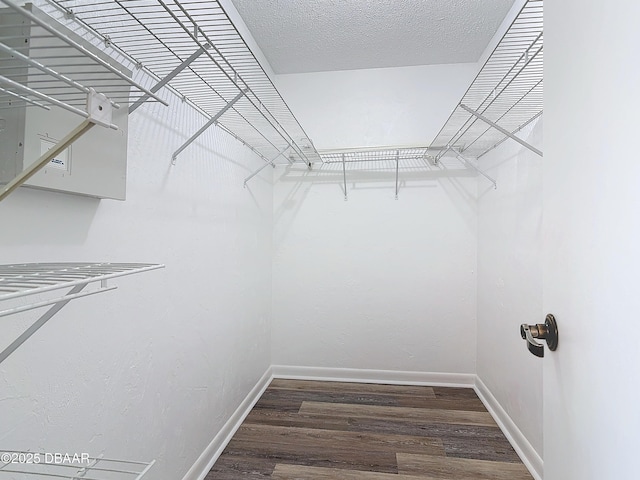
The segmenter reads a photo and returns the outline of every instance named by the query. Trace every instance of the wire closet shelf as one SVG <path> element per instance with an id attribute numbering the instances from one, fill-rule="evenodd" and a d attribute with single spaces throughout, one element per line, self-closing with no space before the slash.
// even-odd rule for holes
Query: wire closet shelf
<path id="1" fill-rule="evenodd" d="M 217 124 L 268 162 L 291 163 L 298 161 L 310 164 L 321 160 L 311 141 L 281 96 L 218 0 L 111 0 L 47 0 L 100 34 L 156 78 L 158 82 L 151 90 L 156 91 L 166 85 L 197 107 L 210 121 L 173 155 L 174 162 L 180 152 L 210 125 Z M 139 106 L 134 104 L 130 112 Z"/>
<path id="2" fill-rule="evenodd" d="M 0 301 L 29 296 L 56 290 L 97 282 L 103 283 L 111 279 L 161 268 L 164 266 L 157 264 L 135 263 L 79 263 L 32 263 L 0 265 Z M 0 316 L 5 316 L 4 312 L 0 310 Z"/>
<path id="3" fill-rule="evenodd" d="M 145 462 L 111 459 L 100 457 L 92 457 L 87 454 L 78 454 L 44 453 L 24 451 L 4 450 L 0 459 L 0 479 L 15 480 L 25 480 L 37 478 L 53 478 L 87 480 L 141 480 L 156 462 Z"/>
<path id="4" fill-rule="evenodd" d="M 25 263 L 0 265 L 0 304 L 4 305 L 0 310 L 0 318 L 44 307 L 51 306 L 46 312 L 0 353 L 0 364 L 27 340 L 71 300 L 113 290 L 118 287 L 108 285 L 109 280 L 120 277 L 165 268 L 160 264 L 132 263 Z M 67 289 L 67 294 L 50 296 L 50 292 Z M 99 288 L 83 291 L 88 285 L 99 283 Z"/>
<path id="5" fill-rule="evenodd" d="M 63 25 L 69 21 L 63 17 L 55 19 L 32 4 L 22 7 L 12 0 L 0 0 L 0 15 L 4 16 L 0 38 L 0 109 L 27 107 L 46 109 L 57 106 L 86 118 L 91 116 L 85 107 L 88 95 L 92 90 L 105 96 L 113 108 L 119 108 L 120 104 L 132 103 L 144 97 L 162 101 L 153 93 L 131 78 L 131 74 L 111 64 L 109 57 L 98 52 L 102 45 L 88 45 L 89 40 L 72 30 L 73 25 Z"/>
<path id="6" fill-rule="evenodd" d="M 541 151 L 520 139 L 516 134 L 543 114 L 543 0 L 528 0 L 484 65 L 432 143 L 430 148 L 437 151 L 436 160 L 452 149 L 457 155 L 479 158 L 510 138 L 540 155 Z"/>
<path id="7" fill-rule="evenodd" d="M 102 52 L 95 36 L 91 32 L 78 30 L 63 15 L 55 18 L 29 2 L 24 8 L 12 0 L 0 0 L 0 111 L 13 119 L 10 123 L 14 128 L 24 115 L 10 115 L 6 110 L 32 108 L 48 110 L 59 108 L 85 118 L 53 147 L 36 159 L 31 159 L 16 176 L 0 185 L 0 201 L 6 197 L 41 169 L 56 155 L 64 150 L 96 125 L 118 130 L 118 126 L 112 123 L 112 111 L 122 104 L 151 99 L 163 102 L 152 92 L 131 78 L 131 72 Z M 6 162 L 11 162 L 11 154 L 0 159 L 0 168 L 4 170 Z M 1 129 L 5 128 L 6 119 L 2 118 Z"/>
<path id="8" fill-rule="evenodd" d="M 47 310 L 21 334 L 0 352 L 0 364 L 5 360 L 42 327 L 68 303 L 72 300 L 116 289 L 107 282 L 115 278 L 165 268 L 160 264 L 136 263 L 25 263 L 0 265 L 0 304 L 9 305 L 0 311 L 0 318 L 48 306 Z M 53 478 L 95 480 L 141 480 L 156 461 L 147 462 L 93 457 L 86 453 L 78 454 L 59 454 L 14 450 L 2 450 L 0 461 L 0 479 L 23 480 L 38 478 Z M 88 284 L 99 283 L 99 287 L 88 291 L 83 291 Z M 58 294 L 51 296 L 50 293 L 67 289 L 67 293 L 63 295 Z M 27 299 L 27 304 L 23 303 L 20 299 Z"/>

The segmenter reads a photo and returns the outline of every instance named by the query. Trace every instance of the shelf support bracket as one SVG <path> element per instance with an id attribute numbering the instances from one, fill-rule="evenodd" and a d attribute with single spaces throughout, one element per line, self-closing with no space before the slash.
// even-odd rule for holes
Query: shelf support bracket
<path id="1" fill-rule="evenodd" d="M 347 189 L 346 174 L 346 168 L 345 155 L 343 152 L 342 157 L 343 170 L 344 188 L 344 200 L 347 201 L 348 199 Z"/>
<path id="2" fill-rule="evenodd" d="M 149 90 L 151 93 L 155 93 L 171 81 L 194 61 L 202 55 L 207 47 L 200 47 L 191 55 Z M 150 95 L 146 94 L 143 96 L 130 106 L 129 110 L 129 114 L 133 113 L 138 108 L 146 101 L 150 98 Z"/>
<path id="3" fill-rule="evenodd" d="M 472 115 L 476 117 L 489 125 L 499 131 L 506 136 L 514 140 L 522 145 L 540 156 L 544 156 L 543 155 L 542 151 L 541 151 L 525 141 L 521 139 L 512 133 L 496 124 L 496 123 L 490 120 L 486 117 L 465 105 L 460 102 L 459 106 Z"/>
<path id="4" fill-rule="evenodd" d="M 266 163 L 258 169 L 255 171 L 244 180 L 243 187 L 246 188 L 247 182 L 257 175 L 259 173 L 265 168 L 270 165 L 274 168 L 275 168 L 275 166 L 274 161 L 279 157 L 285 153 L 290 147 L 291 149 L 290 145 L 288 145 L 283 149 L 271 160 Z"/>
<path id="5" fill-rule="evenodd" d="M 49 320 L 56 314 L 83 289 L 88 285 L 86 284 L 80 284 L 72 288 L 66 296 L 72 298 L 67 298 L 63 297 L 49 309 L 35 322 L 7 347 L 0 353 L 0 364 L 12 353 L 18 348 Z"/>
<path id="6" fill-rule="evenodd" d="M 395 200 L 398 200 L 399 186 L 398 180 L 399 178 L 399 150 L 397 150 L 396 153 L 396 177 L 395 196 Z"/>
<path id="7" fill-rule="evenodd" d="M 201 135 L 205 131 L 210 127 L 217 122 L 220 117 L 227 111 L 239 100 L 245 95 L 248 89 L 242 90 L 230 101 L 217 113 L 202 127 L 180 147 L 173 153 L 172 158 L 172 164 L 176 165 L 175 164 L 177 156 L 183 151 Z"/>
<path id="8" fill-rule="evenodd" d="M 495 189 L 497 189 L 497 184 L 495 180 L 484 172 L 484 171 L 480 169 L 476 166 L 469 160 L 450 146 L 447 146 L 444 152 L 445 153 L 449 151 L 453 152 L 456 157 L 463 163 L 471 168 L 484 177 L 492 183 Z"/>
<path id="9" fill-rule="evenodd" d="M 95 122 L 91 119 L 86 119 L 56 145 L 46 152 L 38 159 L 24 170 L 0 190 L 0 201 L 7 197 L 11 193 L 20 186 L 51 161 L 54 157 L 60 153 L 94 126 Z"/>

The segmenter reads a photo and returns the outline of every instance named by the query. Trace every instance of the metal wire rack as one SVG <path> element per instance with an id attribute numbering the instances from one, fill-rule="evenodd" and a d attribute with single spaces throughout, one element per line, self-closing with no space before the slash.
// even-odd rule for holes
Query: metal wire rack
<path id="1" fill-rule="evenodd" d="M 398 199 L 400 184 L 400 171 L 410 172 L 415 176 L 418 172 L 432 171 L 437 164 L 432 150 L 427 147 L 420 146 L 416 147 L 392 147 L 365 149 L 337 150 L 319 152 L 323 160 L 322 170 L 337 173 L 338 169 L 342 171 L 344 200 L 348 200 L 347 177 L 347 170 L 365 171 L 373 173 L 377 172 L 381 174 L 380 179 L 388 179 L 387 172 L 395 171 L 395 199 Z M 464 168 L 470 168 L 490 180 L 495 188 L 496 182 L 488 176 L 469 160 L 459 155 L 454 162 L 460 164 Z M 447 171 L 452 167 L 447 164 Z M 443 166 L 441 161 L 439 166 Z"/>
<path id="2" fill-rule="evenodd" d="M 145 96 L 158 101 L 162 101 L 154 94 L 131 78 L 131 73 L 111 63 L 110 59 L 78 34 L 31 4 L 21 7 L 11 0 L 0 0 L 0 14 L 3 18 L 0 36 L 0 109 L 28 106 L 47 109 L 55 105 L 86 118 L 90 115 L 84 107 L 91 89 L 106 96 L 115 108 L 121 103 L 132 103 Z"/>
<path id="3" fill-rule="evenodd" d="M 130 0 L 126 1 L 82 0 L 49 0 L 106 38 L 160 80 L 151 90 L 156 91 L 167 84 L 191 102 L 209 117 L 209 121 L 174 153 L 173 160 L 210 126 L 216 123 L 253 150 L 267 162 L 289 163 L 300 161 L 310 164 L 321 160 L 311 141 L 304 131 L 221 5 L 218 0 Z M 133 111 L 139 106 L 135 103 L 129 111 Z"/>
<path id="4" fill-rule="evenodd" d="M 0 189 L 0 201 L 31 177 L 57 155 L 97 124 L 117 130 L 118 126 L 112 123 L 112 109 L 119 108 L 121 103 L 131 103 L 148 99 L 162 101 L 152 92 L 132 79 L 131 73 L 105 55 L 95 43 L 95 38 L 86 38 L 30 3 L 23 8 L 12 0 L 0 0 L 0 112 L 10 109 L 36 108 L 50 110 L 55 107 L 74 113 L 85 119 L 52 148 L 34 161 L 30 159 L 18 174 Z M 0 167 L 4 169 L 4 162 L 10 162 L 13 158 L 3 158 Z M 17 132 L 21 127 L 12 125 Z"/>
<path id="5" fill-rule="evenodd" d="M 0 317 L 2 317 L 52 305 L 40 318 L 19 337 L 0 353 L 0 364 L 3 361 L 71 300 L 112 290 L 118 287 L 108 285 L 108 281 L 114 278 L 164 268 L 162 264 L 128 263 L 28 263 L 0 265 L 0 302 L 26 297 L 33 299 L 27 303 L 0 310 Z M 71 289 L 64 295 L 40 300 L 38 295 L 61 289 Z M 90 291 L 82 291 L 88 284 L 100 282 L 100 287 Z"/>
<path id="6" fill-rule="evenodd" d="M 525 142 L 516 135 L 520 130 L 542 115 L 543 111 L 543 0 L 528 0 L 510 27 L 492 53 L 432 143 L 431 148 L 438 150 L 436 161 L 450 150 L 454 150 L 459 156 L 479 158 L 510 138 L 540 155 L 541 151 Z"/>
<path id="7" fill-rule="evenodd" d="M 14 480 L 24 480 L 43 477 L 52 478 L 92 480 L 141 480 L 156 462 L 145 462 L 111 459 L 100 457 L 92 457 L 85 453 L 79 454 L 46 453 L 9 450 L 3 450 L 0 455 L 0 478 Z"/>

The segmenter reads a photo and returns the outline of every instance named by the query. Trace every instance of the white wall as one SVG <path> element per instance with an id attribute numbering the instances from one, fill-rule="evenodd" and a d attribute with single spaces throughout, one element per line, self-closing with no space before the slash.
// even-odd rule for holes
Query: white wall
<path id="1" fill-rule="evenodd" d="M 480 159 L 479 166 L 497 181 L 497 190 L 485 179 L 479 178 L 478 205 L 478 317 L 477 374 L 531 445 L 540 458 L 542 454 L 543 438 L 542 425 L 542 360 L 530 354 L 519 334 L 519 325 L 523 323 L 542 323 L 544 316 L 542 310 L 542 158 L 513 141 L 508 141 Z M 521 138 L 542 149 L 542 120 L 520 133 Z"/>
<path id="2" fill-rule="evenodd" d="M 243 190 L 242 179 L 263 163 L 246 148 L 214 127 L 179 156 L 177 166 L 170 167 L 170 154 L 205 121 L 173 96 L 171 108 L 146 104 L 130 117 L 128 197 L 125 203 L 21 189 L 0 203 L 0 263 L 51 261 L 139 261 L 165 263 L 166 269 L 114 281 L 119 290 L 72 302 L 0 366 L 0 443 L 5 448 L 53 452 L 86 452 L 119 458 L 158 460 L 148 479 L 174 480 L 183 476 L 270 365 L 272 201 L 271 169 L 266 169 Z M 25 317 L 2 318 L 4 348 L 28 324 Z"/>
<path id="3" fill-rule="evenodd" d="M 476 73 L 476 64 L 441 65 L 343 71 L 282 75 L 274 77 L 276 85 L 318 149 L 333 149 L 398 145 L 428 145 L 442 126 L 461 97 Z"/>
<path id="4" fill-rule="evenodd" d="M 345 202 L 341 187 L 341 170 L 302 172 L 280 172 L 280 180 L 274 184 L 273 363 L 283 365 L 427 372 L 475 373 L 476 209 L 476 179 L 463 169 L 450 177 L 436 170 L 422 174 L 417 180 L 411 180 L 411 174 L 400 174 L 407 182 L 400 191 L 399 200 L 394 200 L 394 180 L 381 181 L 349 170 L 349 200 Z M 392 180 L 395 175 L 388 171 L 382 174 Z"/>
<path id="5" fill-rule="evenodd" d="M 398 202 L 394 200 L 395 172 L 391 165 L 367 165 L 368 172 L 358 171 L 362 166 L 348 165 L 349 201 L 344 201 L 341 166 L 315 166 L 315 170 L 279 169 L 274 187 L 273 362 L 281 365 L 425 372 L 475 373 L 476 257 L 476 178 L 457 163 L 449 173 L 439 169 L 414 168 L 403 162 L 400 175 L 402 186 Z M 396 145 L 428 145 L 475 74 L 475 65 L 465 64 L 279 75 L 275 80 L 290 106 L 319 149 Z"/>

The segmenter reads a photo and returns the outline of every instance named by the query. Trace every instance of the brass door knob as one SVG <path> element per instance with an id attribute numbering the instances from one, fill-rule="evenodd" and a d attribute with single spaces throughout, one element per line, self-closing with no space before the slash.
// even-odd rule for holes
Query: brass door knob
<path id="1" fill-rule="evenodd" d="M 546 340 L 547 346 L 551 351 L 556 351 L 558 344 L 558 329 L 556 319 L 552 314 L 548 314 L 545 319 L 545 323 L 533 325 L 521 324 L 520 329 L 521 337 L 527 341 L 527 346 L 529 351 L 536 356 L 540 357 L 544 357 L 544 345 L 536 340 L 538 339 L 542 339 Z"/>

